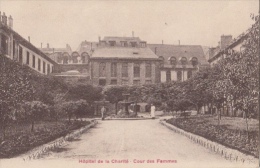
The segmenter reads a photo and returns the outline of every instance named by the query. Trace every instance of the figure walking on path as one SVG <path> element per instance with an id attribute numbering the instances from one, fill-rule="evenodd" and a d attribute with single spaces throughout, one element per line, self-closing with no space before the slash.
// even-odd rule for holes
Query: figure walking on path
<path id="1" fill-rule="evenodd" d="M 105 107 L 103 106 L 101 109 L 102 120 L 104 120 L 104 116 L 106 111 Z"/>
<path id="2" fill-rule="evenodd" d="M 155 116 L 155 107 L 152 103 L 151 105 L 151 116 L 154 120 Z"/>

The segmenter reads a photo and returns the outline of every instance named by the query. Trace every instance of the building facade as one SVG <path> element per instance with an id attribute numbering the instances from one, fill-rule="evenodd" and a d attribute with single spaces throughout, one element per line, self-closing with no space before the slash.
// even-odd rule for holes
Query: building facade
<path id="1" fill-rule="evenodd" d="M 243 49 L 243 43 L 248 31 L 250 31 L 250 29 L 249 29 L 244 33 L 240 34 L 237 38 L 232 39 L 232 36 L 230 35 L 222 35 L 218 46 L 213 48 L 210 48 L 209 51 L 209 58 L 208 63 L 209 61 L 210 66 L 214 66 L 220 60 L 224 58 L 225 58 L 225 53 L 229 51 L 234 51 L 241 52 Z"/>
<path id="2" fill-rule="evenodd" d="M 159 66 L 160 64 L 158 56 L 153 53 L 147 45 L 146 42 L 141 40 L 137 37 L 104 37 L 104 39 L 99 41 L 98 47 L 95 50 L 90 58 L 90 72 L 92 83 L 95 85 L 99 85 L 103 86 L 108 85 L 140 85 L 147 84 L 156 83 L 160 82 L 159 75 Z"/>
<path id="3" fill-rule="evenodd" d="M 30 38 L 27 42 L 23 37 L 13 30 L 13 19 L 10 15 L 7 19 L 7 17 L 4 12 L 2 15 L 0 11 L 0 53 L 4 55 L 8 58 L 15 61 L 19 62 L 24 65 L 25 65 L 38 72 L 39 73 L 47 75 L 55 71 L 55 67 L 57 63 L 51 59 L 38 49 L 32 44 L 30 42 Z"/>
<path id="4" fill-rule="evenodd" d="M 148 44 L 148 47 L 159 57 L 160 61 L 160 82 L 180 81 L 184 81 L 193 76 L 196 71 L 200 68 L 204 66 L 208 66 L 208 62 L 206 60 L 204 52 L 201 46 L 197 45 L 178 45 L 158 44 Z"/>

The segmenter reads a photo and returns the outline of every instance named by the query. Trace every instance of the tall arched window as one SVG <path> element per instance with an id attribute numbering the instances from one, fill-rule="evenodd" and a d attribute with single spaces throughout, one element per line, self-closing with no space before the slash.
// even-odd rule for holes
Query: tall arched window
<path id="1" fill-rule="evenodd" d="M 163 67 L 164 63 L 164 57 L 163 56 L 159 56 L 160 62 L 160 67 Z"/>
<path id="2" fill-rule="evenodd" d="M 145 77 L 151 78 L 150 77 L 152 76 L 152 72 L 151 63 L 146 63 L 145 73 Z"/>
<path id="3" fill-rule="evenodd" d="M 89 61 L 89 57 L 88 53 L 84 52 L 81 54 L 81 57 L 82 63 L 88 63 Z"/>
<path id="4" fill-rule="evenodd" d="M 62 60 L 63 58 L 63 64 L 68 64 L 69 58 L 69 54 L 67 53 L 63 53 L 62 58 L 63 56 Z"/>
<path id="5" fill-rule="evenodd" d="M 106 75 L 106 64 L 103 62 L 99 64 L 99 77 L 105 77 Z"/>
<path id="6" fill-rule="evenodd" d="M 182 81 L 182 71 L 177 71 L 177 79 L 178 81 Z"/>
<path id="7" fill-rule="evenodd" d="M 81 58 L 78 52 L 74 52 L 71 54 L 72 58 L 72 63 L 77 63 L 81 61 Z"/>
<path id="8" fill-rule="evenodd" d="M 111 63 L 111 77 L 116 77 L 117 75 L 117 63 Z"/>

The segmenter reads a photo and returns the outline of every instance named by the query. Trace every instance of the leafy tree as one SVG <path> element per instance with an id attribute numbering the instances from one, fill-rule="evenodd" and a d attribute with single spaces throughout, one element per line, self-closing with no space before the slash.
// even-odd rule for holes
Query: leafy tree
<path id="1" fill-rule="evenodd" d="M 35 131 L 34 130 L 34 124 L 35 122 L 40 120 L 45 117 L 45 116 L 47 113 L 49 109 L 48 110 L 48 106 L 43 103 L 39 101 L 32 101 L 30 102 L 25 102 L 23 105 L 23 107 L 25 111 L 25 115 L 29 122 L 30 120 L 31 124 L 31 132 Z"/>
<path id="2" fill-rule="evenodd" d="M 103 91 L 106 101 L 107 99 L 110 103 L 115 104 L 115 114 L 117 114 L 118 105 L 119 101 L 125 100 L 124 99 L 123 93 L 127 92 L 127 86 L 107 86 L 107 87 L 103 89 L 105 90 Z"/>

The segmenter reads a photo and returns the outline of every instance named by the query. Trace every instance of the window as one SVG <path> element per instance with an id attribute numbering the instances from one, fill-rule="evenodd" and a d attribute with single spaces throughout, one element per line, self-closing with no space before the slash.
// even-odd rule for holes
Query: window
<path id="1" fill-rule="evenodd" d="M 142 48 L 146 47 L 146 42 L 141 42 L 140 44 Z"/>
<path id="2" fill-rule="evenodd" d="M 117 80 L 116 79 L 112 79 L 111 81 L 111 85 L 117 85 Z"/>
<path id="3" fill-rule="evenodd" d="M 180 81 L 182 80 L 182 73 L 183 72 L 179 71 L 177 73 L 177 80 Z"/>
<path id="4" fill-rule="evenodd" d="M 187 58 L 186 57 L 182 57 L 181 59 L 181 63 L 184 67 L 187 63 Z"/>
<path id="5" fill-rule="evenodd" d="M 177 61 L 178 60 L 174 57 L 170 57 L 170 64 L 172 65 L 176 65 Z"/>
<path id="6" fill-rule="evenodd" d="M 117 75 L 117 63 L 111 63 L 111 77 L 116 77 Z"/>
<path id="7" fill-rule="evenodd" d="M 121 82 L 122 84 L 123 85 L 128 85 L 128 80 L 124 79 L 123 78 Z"/>
<path id="8" fill-rule="evenodd" d="M 198 65 L 198 59 L 195 57 L 194 56 L 191 60 L 191 63 L 194 67 Z"/>
<path id="9" fill-rule="evenodd" d="M 99 85 L 104 86 L 106 85 L 106 80 L 104 79 L 99 79 Z"/>
<path id="10" fill-rule="evenodd" d="M 160 62 L 160 67 L 163 67 L 164 63 L 164 57 L 163 56 L 159 56 Z"/>
<path id="11" fill-rule="evenodd" d="M 140 64 L 135 63 L 134 66 L 134 77 L 140 77 Z"/>
<path id="12" fill-rule="evenodd" d="M 128 77 L 128 63 L 122 63 L 122 77 Z"/>
<path id="13" fill-rule="evenodd" d="M 192 76 L 192 71 L 190 69 L 187 73 L 187 78 L 191 78 Z"/>
<path id="14" fill-rule="evenodd" d="M 135 85 L 140 85 L 140 80 L 134 80 L 133 83 Z"/>
<path id="15" fill-rule="evenodd" d="M 41 61 L 38 57 L 38 70 L 41 71 Z"/>
<path id="16" fill-rule="evenodd" d="M 33 63 L 32 65 L 34 69 L 35 67 L 35 55 L 33 55 L 33 61 L 32 59 Z"/>
<path id="17" fill-rule="evenodd" d="M 30 61 L 30 53 L 27 51 L 26 64 L 29 65 Z"/>
<path id="18" fill-rule="evenodd" d="M 151 70 L 152 72 L 151 64 L 150 63 L 146 63 L 146 66 L 145 77 L 149 77 L 147 78 L 151 77 L 152 73 Z"/>
<path id="19" fill-rule="evenodd" d="M 116 42 L 114 41 L 109 41 L 110 46 L 115 46 Z"/>
<path id="20" fill-rule="evenodd" d="M 16 55 L 16 49 L 15 44 L 16 44 L 14 40 L 13 41 L 13 54 L 14 60 L 17 60 Z"/>
<path id="21" fill-rule="evenodd" d="M 137 47 L 137 43 L 135 42 L 131 42 L 131 46 L 133 47 Z"/>
<path id="22" fill-rule="evenodd" d="M 126 41 L 122 41 L 120 42 L 122 47 L 127 47 L 127 42 Z"/>
<path id="23" fill-rule="evenodd" d="M 145 84 L 151 84 L 153 82 L 151 80 L 147 80 L 146 79 Z"/>
<path id="24" fill-rule="evenodd" d="M 171 71 L 166 71 L 166 82 L 170 82 L 171 80 Z"/>
<path id="25" fill-rule="evenodd" d="M 22 63 L 23 61 L 23 49 L 20 45 L 19 47 L 19 62 Z"/>
<path id="26" fill-rule="evenodd" d="M 51 73 L 50 72 L 50 64 L 47 64 L 47 74 Z"/>
<path id="27" fill-rule="evenodd" d="M 45 73 L 46 69 L 46 64 L 43 60 L 43 73 Z"/>
<path id="28" fill-rule="evenodd" d="M 101 77 L 105 77 L 106 75 L 106 64 L 104 63 L 100 63 L 99 66 L 99 76 Z"/>
<path id="29" fill-rule="evenodd" d="M 1 38 L 1 52 L 4 52 L 2 53 L 8 55 L 8 40 L 6 36 L 4 35 L 2 35 Z"/>

